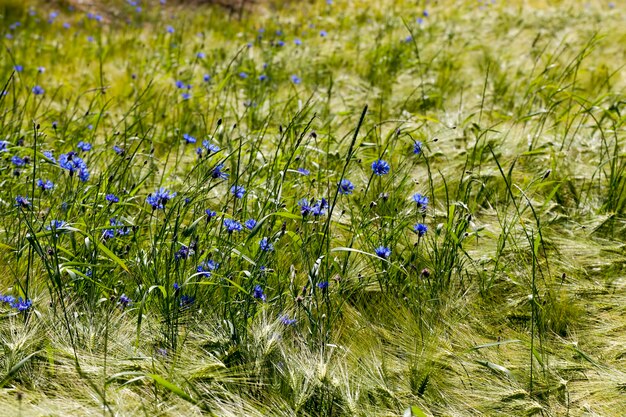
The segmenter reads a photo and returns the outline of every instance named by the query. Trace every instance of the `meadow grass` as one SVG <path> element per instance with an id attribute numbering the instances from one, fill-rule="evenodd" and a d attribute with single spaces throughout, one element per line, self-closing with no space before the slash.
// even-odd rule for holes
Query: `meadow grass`
<path id="1" fill-rule="evenodd" d="M 143 1 L 100 4 L 4 1 L 0 1 L 2 47 L 0 70 L 0 414 L 27 416 L 105 415 L 188 416 L 623 416 L 626 412 L 626 280 L 624 276 L 626 219 L 626 71 L 626 15 L 623 4 L 600 1 L 344 1 L 260 4 L 237 13 L 210 6 L 187 7 Z"/>

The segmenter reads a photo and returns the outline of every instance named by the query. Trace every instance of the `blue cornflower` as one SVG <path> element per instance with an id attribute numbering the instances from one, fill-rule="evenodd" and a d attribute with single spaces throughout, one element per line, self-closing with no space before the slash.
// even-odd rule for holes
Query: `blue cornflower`
<path id="1" fill-rule="evenodd" d="M 189 100 L 191 97 L 191 93 L 189 92 L 185 92 L 181 94 L 182 99 L 185 100 Z"/>
<path id="2" fill-rule="evenodd" d="M 219 267 L 219 264 L 210 259 L 198 265 L 196 271 L 202 275 L 206 277 L 210 277 L 211 276 L 211 272 L 215 270 Z"/>
<path id="3" fill-rule="evenodd" d="M 299 77 L 295 75 L 291 75 L 291 77 L 290 78 L 293 83 L 296 84 L 296 85 L 301 83 L 301 79 Z"/>
<path id="4" fill-rule="evenodd" d="M 327 35 L 327 31 L 325 30 L 321 30 L 320 32 L 320 36 L 322 37 L 326 37 Z"/>
<path id="5" fill-rule="evenodd" d="M 46 230 L 55 230 L 64 229 L 68 224 L 68 223 L 62 220 L 52 220 L 48 226 L 46 226 Z"/>
<path id="6" fill-rule="evenodd" d="M 233 194 L 235 198 L 242 199 L 245 193 L 246 192 L 244 187 L 242 186 L 237 185 L 233 185 L 230 190 L 231 194 Z"/>
<path id="7" fill-rule="evenodd" d="M 176 196 L 176 192 L 172 193 L 168 190 L 162 187 L 153 194 L 148 195 L 146 199 L 147 203 L 152 206 L 153 210 L 156 209 L 164 209 L 167 202 Z"/>
<path id="8" fill-rule="evenodd" d="M 302 168 L 298 168 L 297 171 L 301 174 L 305 176 L 308 176 L 310 173 L 311 172 L 307 169 L 300 167 Z"/>
<path id="9" fill-rule="evenodd" d="M 374 174 L 380 176 L 388 174 L 390 171 L 390 165 L 385 161 L 381 159 L 377 159 L 379 160 L 374 161 L 371 166 Z"/>
<path id="10" fill-rule="evenodd" d="M 426 233 L 428 229 L 426 225 L 421 223 L 417 223 L 413 228 L 413 230 L 417 233 L 419 237 L 421 237 L 426 234 Z"/>
<path id="11" fill-rule="evenodd" d="M 46 180 L 38 179 L 37 181 L 37 185 L 42 191 L 46 191 L 50 190 L 54 187 L 54 183 L 50 180 Z"/>
<path id="12" fill-rule="evenodd" d="M 179 303 L 180 307 L 188 307 L 195 303 L 195 297 L 188 295 L 181 295 Z"/>
<path id="13" fill-rule="evenodd" d="M 203 77 L 203 81 L 205 82 L 209 82 L 211 80 L 211 76 L 209 74 L 205 74 Z"/>
<path id="14" fill-rule="evenodd" d="M 113 148 L 114 152 L 118 155 L 120 155 L 120 156 L 124 154 L 125 150 L 119 146 L 118 145 L 114 145 Z"/>
<path id="15" fill-rule="evenodd" d="M 76 152 L 71 151 L 66 154 L 61 154 L 59 158 L 59 165 L 64 169 L 70 171 L 70 176 L 77 172 L 80 180 L 84 182 L 88 180 L 90 174 L 89 173 L 87 166 L 83 160 L 83 159 L 77 156 Z"/>
<path id="16" fill-rule="evenodd" d="M 175 83 L 175 84 L 178 89 L 182 89 L 185 88 L 185 84 L 184 82 L 180 80 L 176 80 Z"/>
<path id="17" fill-rule="evenodd" d="M 222 164 L 218 164 L 218 165 L 214 167 L 211 173 L 212 178 L 217 179 L 226 179 L 228 178 L 228 174 L 227 174 L 222 171 L 224 167 L 224 165 Z"/>
<path id="18" fill-rule="evenodd" d="M 188 259 L 190 255 L 193 255 L 194 251 L 187 246 L 185 245 L 181 245 L 181 247 L 175 254 L 175 260 Z"/>
<path id="19" fill-rule="evenodd" d="M 376 255 L 384 259 L 388 259 L 391 254 L 391 249 L 387 247 L 383 246 L 380 246 L 375 249 L 375 251 Z"/>
<path id="20" fill-rule="evenodd" d="M 15 198 L 16 204 L 16 206 L 24 208 L 30 206 L 30 203 L 27 198 L 19 195 Z"/>
<path id="21" fill-rule="evenodd" d="M 92 145 L 91 144 L 86 142 L 80 141 L 77 146 L 79 149 L 85 152 L 86 152 L 92 149 Z"/>
<path id="22" fill-rule="evenodd" d="M 204 59 L 206 56 L 207 55 L 203 52 L 198 52 L 196 55 L 197 58 L 200 59 Z"/>
<path id="23" fill-rule="evenodd" d="M 32 301 L 30 300 L 23 300 L 21 296 L 18 299 L 11 304 L 11 307 L 21 312 L 28 310 L 32 305 Z"/>
<path id="24" fill-rule="evenodd" d="M 202 143 L 203 147 L 207 150 L 209 154 L 212 153 L 216 153 L 220 151 L 220 147 L 216 145 L 211 143 L 210 141 L 205 139 Z"/>
<path id="25" fill-rule="evenodd" d="M 69 29 L 71 27 L 70 23 L 66 22 L 64 23 L 62 24 L 64 25 L 62 25 L 64 29 Z"/>
<path id="26" fill-rule="evenodd" d="M 422 151 L 422 142 L 418 141 L 415 141 L 414 144 L 413 149 L 413 153 L 417 155 L 418 153 L 419 155 Z"/>
<path id="27" fill-rule="evenodd" d="M 167 33 L 171 33 L 170 34 L 174 33 L 175 30 L 174 29 L 172 26 L 168 25 L 166 28 Z"/>
<path id="28" fill-rule="evenodd" d="M 298 38 L 294 39 L 294 43 L 297 47 L 298 46 L 302 45 L 302 41 Z"/>
<path id="29" fill-rule="evenodd" d="M 18 72 L 22 72 L 23 70 L 23 66 L 21 65 L 15 65 L 14 68 L 15 71 Z"/>
<path id="30" fill-rule="evenodd" d="M 205 212 L 205 213 L 207 216 L 207 221 L 216 216 L 217 214 L 216 212 L 210 209 L 206 209 Z"/>
<path id="31" fill-rule="evenodd" d="M 196 139 L 196 138 L 186 133 L 184 135 L 183 133 L 183 138 L 187 144 L 195 144 L 197 140 Z"/>
<path id="32" fill-rule="evenodd" d="M 317 286 L 319 289 L 326 290 L 329 286 L 329 282 L 327 281 L 322 281 L 318 283 Z"/>
<path id="33" fill-rule="evenodd" d="M 1 140 L 0 141 L 0 152 L 5 152 L 9 143 L 7 141 Z"/>
<path id="34" fill-rule="evenodd" d="M 278 40 L 280 41 L 277 41 L 276 45 L 279 47 L 283 47 L 285 44 L 286 43 L 282 40 Z"/>
<path id="35" fill-rule="evenodd" d="M 429 201 L 428 197 L 422 195 L 419 193 L 415 193 L 412 198 L 417 204 L 418 208 L 420 208 L 424 211 L 425 211 L 429 202 Z"/>
<path id="36" fill-rule="evenodd" d="M 262 74 L 259 77 L 259 81 L 263 81 L 267 80 L 268 77 L 266 76 L 268 75 Z"/>
<path id="37" fill-rule="evenodd" d="M 226 229 L 227 233 L 239 232 L 243 230 L 243 228 L 241 224 L 235 220 L 226 218 L 228 219 L 224 219 L 223 224 Z"/>
<path id="38" fill-rule="evenodd" d="M 16 166 L 20 167 L 25 165 L 26 164 L 26 160 L 16 155 L 15 155 L 11 158 L 11 162 Z"/>
<path id="39" fill-rule="evenodd" d="M 33 94 L 38 95 L 40 95 L 44 94 L 45 90 L 40 86 L 39 85 L 35 85 L 32 89 Z"/>
<path id="40" fill-rule="evenodd" d="M 106 194 L 105 198 L 106 200 L 107 201 L 111 203 L 118 203 L 119 201 L 119 197 L 111 193 L 110 194 Z"/>
<path id="41" fill-rule="evenodd" d="M 265 252 L 270 252 L 274 250 L 274 247 L 272 243 L 270 242 L 269 241 L 267 237 L 264 237 L 264 238 L 260 240 L 259 245 L 260 249 Z"/>
<path id="42" fill-rule="evenodd" d="M 280 322 L 286 326 L 290 326 L 295 325 L 296 321 L 296 319 L 290 319 L 288 315 L 284 314 L 279 317 Z"/>
<path id="43" fill-rule="evenodd" d="M 4 295 L 4 296 L 0 294 L 0 302 L 8 304 L 13 304 L 15 300 L 15 297 L 11 295 Z"/>
<path id="44" fill-rule="evenodd" d="M 266 301 L 266 296 L 263 291 L 263 290 L 260 285 L 256 285 L 254 288 L 253 293 L 253 297 L 257 299 L 259 299 L 263 301 Z"/>
<path id="45" fill-rule="evenodd" d="M 248 74 L 245 72 L 240 72 L 239 75 L 240 78 L 244 79 L 248 77 Z"/>
<path id="46" fill-rule="evenodd" d="M 53 153 L 52 151 L 46 151 L 42 152 L 45 157 L 49 159 L 52 163 L 56 163 L 56 159 L 54 158 Z"/>
<path id="47" fill-rule="evenodd" d="M 256 226 L 257 222 L 255 219 L 248 219 L 244 224 L 247 229 L 251 230 Z"/>
<path id="48" fill-rule="evenodd" d="M 347 179 L 344 179 L 340 182 L 339 187 L 339 193 L 343 195 L 351 195 L 354 189 L 354 185 L 351 182 L 351 181 Z"/>
<path id="49" fill-rule="evenodd" d="M 306 198 L 303 198 L 297 202 L 300 207 L 302 216 L 305 216 L 311 213 L 312 209 L 312 208 L 309 202 Z"/>
<path id="50" fill-rule="evenodd" d="M 173 289 L 176 291 L 180 290 L 181 286 L 176 281 L 173 285 Z"/>
<path id="51" fill-rule="evenodd" d="M 115 234 L 114 230 L 110 229 L 106 229 L 103 231 L 102 238 L 105 240 L 114 238 Z"/>
<path id="52" fill-rule="evenodd" d="M 109 219 L 109 224 L 115 228 L 114 230 L 116 231 L 117 235 L 121 236 L 128 235 L 130 232 L 129 228 L 126 226 L 115 217 Z"/>
<path id="53" fill-rule="evenodd" d="M 132 300 L 125 294 L 122 294 L 119 298 L 118 304 L 123 308 L 127 307 L 132 304 Z"/>
<path id="54" fill-rule="evenodd" d="M 328 203 L 326 199 L 322 197 L 322 199 L 316 202 L 311 208 L 311 213 L 315 216 L 321 216 L 325 214 L 327 212 L 324 210 L 328 208 Z"/>

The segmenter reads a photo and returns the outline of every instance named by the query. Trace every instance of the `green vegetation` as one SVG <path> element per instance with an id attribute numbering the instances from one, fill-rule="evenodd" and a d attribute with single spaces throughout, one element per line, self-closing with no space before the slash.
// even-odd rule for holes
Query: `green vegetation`
<path id="1" fill-rule="evenodd" d="M 144 1 L 119 3 L 113 9 L 0 0 L 0 76 L 0 415 L 197 416 L 623 416 L 626 409 L 626 115 L 626 16 L 622 6 L 602 1 L 514 2 L 366 0 L 258 5 L 239 16 L 221 8 L 176 6 Z"/>

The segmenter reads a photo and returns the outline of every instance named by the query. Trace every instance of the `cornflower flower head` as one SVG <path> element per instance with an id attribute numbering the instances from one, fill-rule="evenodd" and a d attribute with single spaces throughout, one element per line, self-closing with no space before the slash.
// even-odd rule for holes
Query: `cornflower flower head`
<path id="1" fill-rule="evenodd" d="M 351 181 L 347 179 L 342 179 L 339 185 L 339 193 L 343 195 L 349 195 L 353 193 L 354 187 L 354 186 Z"/>
<path id="2" fill-rule="evenodd" d="M 168 190 L 162 187 L 153 194 L 148 195 L 146 201 L 151 207 L 152 205 L 153 210 L 158 209 L 164 209 L 167 202 L 176 196 L 176 192 L 172 193 Z"/>
<path id="3" fill-rule="evenodd" d="M 54 189 L 54 183 L 50 180 L 46 180 L 38 179 L 37 182 L 37 187 L 41 189 L 43 191 L 47 191 L 52 189 L 53 187 Z"/>
<path id="4" fill-rule="evenodd" d="M 226 231 L 230 234 L 234 232 L 239 232 L 243 230 L 243 228 L 241 224 L 235 220 L 227 218 L 228 219 L 224 219 L 223 224 L 226 229 Z"/>
<path id="5" fill-rule="evenodd" d="M 257 299 L 259 299 L 264 302 L 266 301 L 266 296 L 263 291 L 262 287 L 260 285 L 256 285 L 253 290 L 253 297 Z"/>
<path id="6" fill-rule="evenodd" d="M 428 229 L 426 225 L 421 223 L 417 223 L 413 228 L 413 229 L 418 235 L 420 237 L 424 236 L 427 232 Z"/>
<path id="7" fill-rule="evenodd" d="M 233 194 L 235 198 L 240 199 L 244 196 L 246 191 L 244 187 L 242 186 L 237 185 L 233 185 L 230 190 L 231 194 Z"/>
<path id="8" fill-rule="evenodd" d="M 391 249 L 387 247 L 383 246 L 380 246 L 375 249 L 375 251 L 376 255 L 384 259 L 388 259 L 391 254 Z"/>
<path id="9" fill-rule="evenodd" d="M 259 242 L 259 244 L 260 250 L 261 250 L 265 252 L 270 252 L 274 250 L 274 247 L 267 237 L 263 237 Z"/>
<path id="10" fill-rule="evenodd" d="M 379 160 L 374 161 L 371 166 L 374 174 L 380 176 L 388 174 L 390 171 L 390 165 L 385 161 L 381 159 L 377 159 Z"/>

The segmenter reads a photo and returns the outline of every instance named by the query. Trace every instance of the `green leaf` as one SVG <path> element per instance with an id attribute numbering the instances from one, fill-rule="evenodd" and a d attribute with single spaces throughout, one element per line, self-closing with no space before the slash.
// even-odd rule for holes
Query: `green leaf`
<path id="1" fill-rule="evenodd" d="M 127 272 L 130 272 L 123 260 L 116 256 L 113 252 L 100 242 L 98 242 L 97 245 L 100 250 L 119 266 Z"/>
<path id="2" fill-rule="evenodd" d="M 414 405 L 405 410 L 403 417 L 427 417 L 426 413 L 423 411 L 418 407 Z"/>

